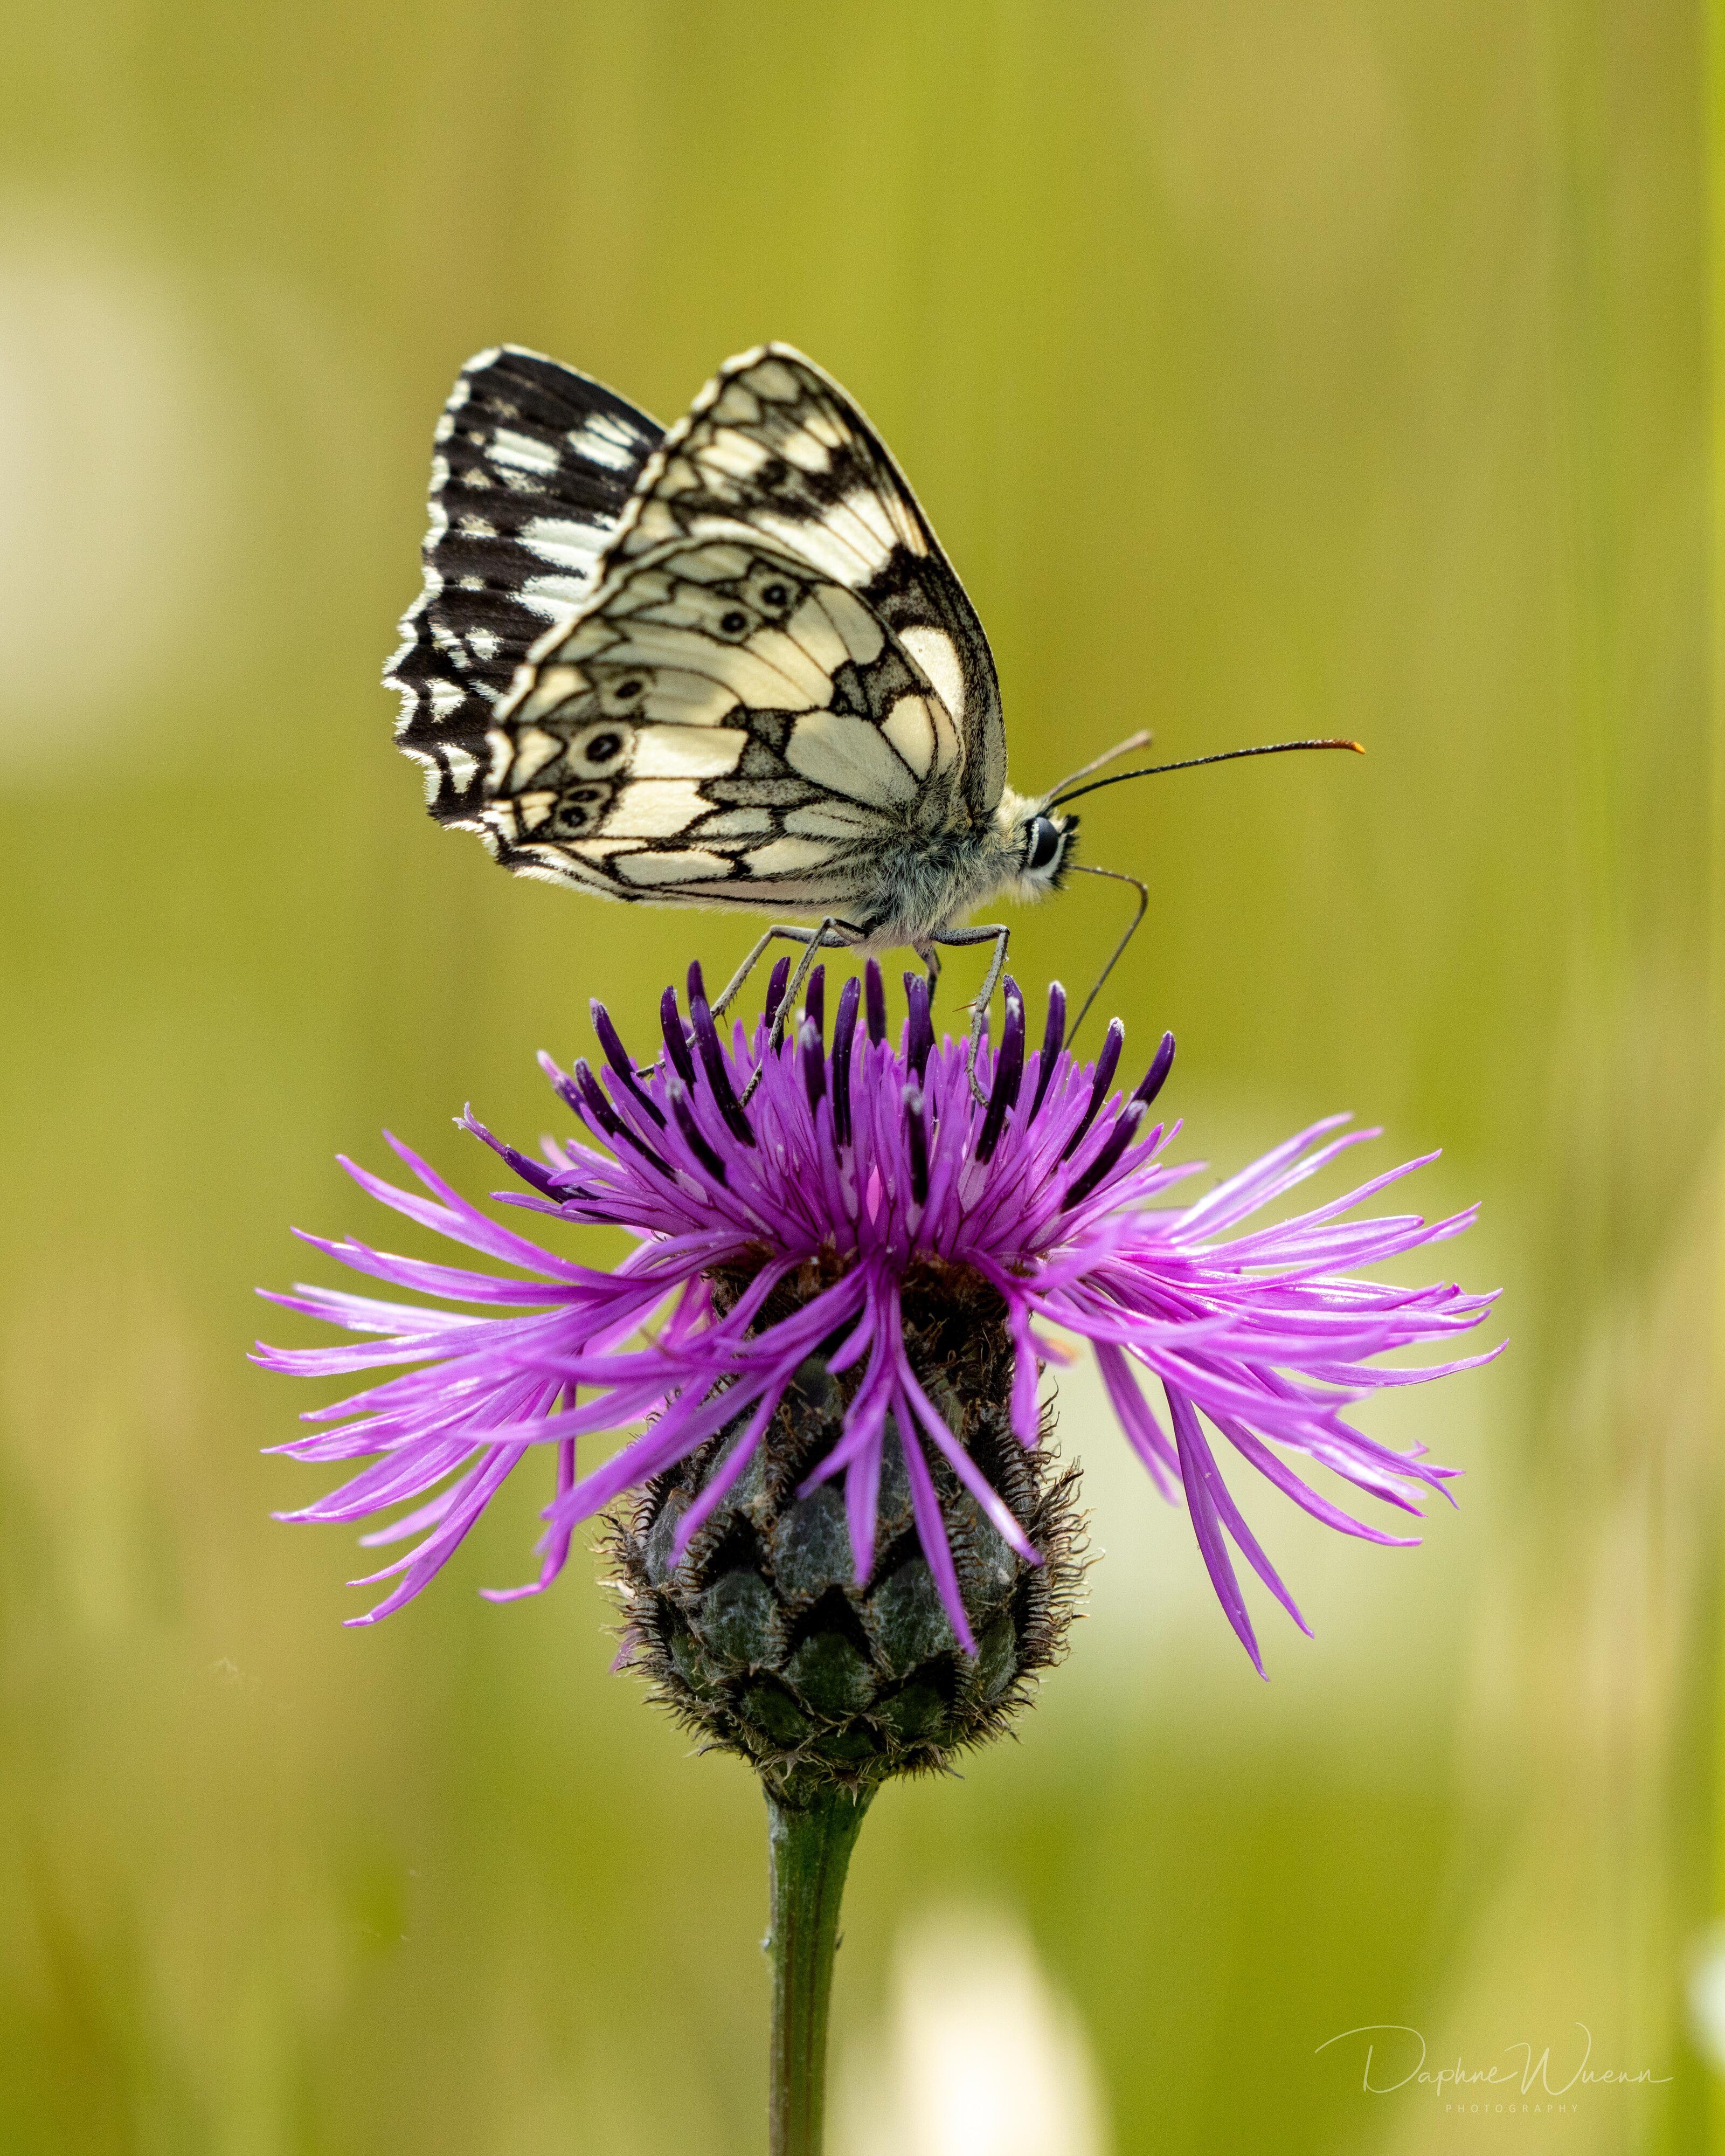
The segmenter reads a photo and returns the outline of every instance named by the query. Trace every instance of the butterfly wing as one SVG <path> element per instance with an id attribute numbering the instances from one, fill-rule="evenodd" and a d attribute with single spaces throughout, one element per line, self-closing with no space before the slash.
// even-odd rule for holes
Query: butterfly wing
<path id="1" fill-rule="evenodd" d="M 865 926 L 881 914 L 889 852 L 962 824 L 963 745 L 944 701 L 906 644 L 855 590 L 732 515 L 717 529 L 674 535 L 656 546 L 613 547 L 611 571 L 573 622 L 543 638 L 492 726 L 483 824 L 497 858 L 516 870 L 627 899 L 828 911 Z"/>
<path id="2" fill-rule="evenodd" d="M 494 711 L 531 649 L 550 626 L 569 620 L 593 588 L 600 557 L 615 535 L 641 472 L 663 436 L 659 424 L 603 385 L 552 360 L 515 346 L 482 352 L 463 367 L 437 428 L 422 593 L 400 624 L 403 640 L 383 678 L 403 698 L 397 742 L 425 765 L 429 806 L 440 822 L 480 828 Z"/>
<path id="3" fill-rule="evenodd" d="M 626 511 L 607 562 L 632 559 L 680 535 L 719 534 L 740 522 L 862 599 L 932 680 L 957 731 L 963 750 L 964 806 L 975 824 L 989 818 L 1005 786 L 1005 743 L 996 671 L 981 624 L 902 473 L 859 407 L 835 382 L 793 347 L 769 343 L 727 362 L 665 438 Z"/>
<path id="4" fill-rule="evenodd" d="M 994 669 L 979 624 L 901 475 L 859 410 L 817 367 L 783 346 L 767 346 L 727 363 L 646 464 L 600 563 L 600 579 L 570 621 L 542 636 L 490 726 L 480 824 L 498 859 L 516 870 L 625 898 L 831 911 L 865 926 L 892 911 L 904 864 L 972 829 L 993 809 L 1004 783 L 1004 743 Z"/>
<path id="5" fill-rule="evenodd" d="M 1004 784 L 1004 751 L 995 672 L 979 623 L 904 479 L 859 408 L 818 367 L 787 347 L 769 345 L 727 363 L 670 436 L 611 391 L 547 359 L 511 347 L 482 354 L 465 368 L 439 426 L 424 590 L 387 677 L 403 696 L 401 745 L 427 763 L 429 804 L 440 820 L 476 829 L 506 866 L 623 898 L 778 906 L 881 919 L 896 886 L 883 865 L 893 844 L 916 856 L 988 817 Z"/>

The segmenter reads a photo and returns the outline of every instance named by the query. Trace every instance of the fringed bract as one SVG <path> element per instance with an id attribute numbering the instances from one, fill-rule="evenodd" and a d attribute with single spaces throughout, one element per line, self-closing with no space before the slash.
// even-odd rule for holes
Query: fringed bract
<path id="1" fill-rule="evenodd" d="M 968 1268 L 919 1265 L 904 1283 L 906 1348 L 918 1378 L 1043 1559 L 1033 1566 L 1011 1549 L 942 1459 L 932 1461 L 933 1484 L 978 1651 L 962 1650 L 917 1537 L 912 1490 L 896 1430 L 888 1426 L 873 1563 L 858 1583 L 842 1491 L 834 1480 L 798 1494 L 839 1440 L 855 1376 L 831 1374 L 819 1354 L 804 1362 L 761 1445 L 722 1503 L 673 1563 L 676 1527 L 738 1438 L 746 1416 L 648 1486 L 611 1525 L 608 1545 L 624 1613 L 623 1659 L 648 1676 L 658 1700 L 712 1746 L 744 1756 L 776 1791 L 797 1803 L 825 1784 L 867 1788 L 891 1775 L 941 1768 L 955 1753 L 998 1736 L 1029 1697 L 1037 1675 L 1061 1657 L 1084 1565 L 1076 1469 L 1063 1466 L 1046 1441 L 1027 1451 L 1010 1426 L 1011 1348 L 1001 1298 Z M 780 1287 L 762 1322 L 778 1322 L 819 1287 L 815 1267 Z M 747 1277 L 738 1274 L 716 1284 L 716 1303 L 733 1303 Z"/>

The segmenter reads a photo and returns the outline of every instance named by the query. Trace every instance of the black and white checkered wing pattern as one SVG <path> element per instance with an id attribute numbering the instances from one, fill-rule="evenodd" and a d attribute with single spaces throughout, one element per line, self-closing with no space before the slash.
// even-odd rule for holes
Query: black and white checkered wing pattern
<path id="1" fill-rule="evenodd" d="M 614 552 L 614 567 L 572 623 L 543 639 L 492 726 L 483 834 L 509 868 L 624 899 L 831 911 L 865 928 L 896 911 L 905 864 L 939 852 L 943 835 L 962 823 L 963 747 L 947 708 L 924 667 L 850 587 L 733 519 L 722 534 L 674 536 L 655 547 Z"/>
<path id="2" fill-rule="evenodd" d="M 973 822 L 986 820 L 999 800 L 1006 778 L 1005 742 L 996 672 L 981 624 L 902 473 L 859 407 L 834 380 L 793 347 L 769 343 L 727 362 L 665 438 L 627 511 L 607 566 L 640 557 L 679 536 L 721 536 L 742 526 L 863 600 L 932 681 L 958 735 L 963 757 L 962 801 Z"/>
<path id="3" fill-rule="evenodd" d="M 570 620 L 593 590 L 600 557 L 614 539 L 641 472 L 663 436 L 657 424 L 607 388 L 544 357 L 511 346 L 480 352 L 463 368 L 437 428 L 422 593 L 400 624 L 403 640 L 383 677 L 403 697 L 397 741 L 426 767 L 428 805 L 441 822 L 482 829 L 489 728 L 519 666 L 548 629 Z"/>
<path id="4" fill-rule="evenodd" d="M 494 715 L 479 823 L 496 857 L 510 868 L 627 899 L 830 911 L 870 932 L 902 909 L 989 816 L 1004 785 L 1004 747 L 994 669 L 975 614 L 901 475 L 855 405 L 817 368 L 784 346 L 765 346 L 727 364 L 648 461 L 600 564 L 599 580 L 569 622 L 544 634 Z"/>

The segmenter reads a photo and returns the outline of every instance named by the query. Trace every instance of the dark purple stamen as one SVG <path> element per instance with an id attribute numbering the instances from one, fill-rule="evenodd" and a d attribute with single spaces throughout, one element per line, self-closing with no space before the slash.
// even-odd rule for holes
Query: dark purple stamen
<path id="1" fill-rule="evenodd" d="M 716 1103 L 726 1126 L 741 1142 L 752 1147 L 756 1142 L 753 1131 L 739 1105 L 725 1065 L 714 1020 L 703 990 L 699 965 L 691 963 L 689 984 L 690 1009 L 698 1052 Z"/>
<path id="2" fill-rule="evenodd" d="M 1132 1096 L 1133 1100 L 1147 1108 L 1156 1099 L 1166 1081 L 1173 1063 L 1175 1053 L 1175 1040 L 1172 1031 L 1164 1034 L 1148 1071 Z"/>
<path id="3" fill-rule="evenodd" d="M 815 1029 L 818 1039 L 824 1037 L 824 967 L 818 964 L 811 972 L 806 985 L 804 1011 L 807 1020 Z"/>
<path id="4" fill-rule="evenodd" d="M 541 1051 L 538 1057 L 539 1064 L 560 1099 L 584 1122 L 585 1115 L 579 1091 L 570 1077 L 563 1072 L 547 1053 Z"/>
<path id="5" fill-rule="evenodd" d="M 707 1174 L 722 1186 L 727 1182 L 723 1160 L 700 1130 L 695 1121 L 685 1089 L 674 1080 L 666 1090 L 677 1128 Z"/>
<path id="6" fill-rule="evenodd" d="M 543 1196 L 561 1205 L 571 1194 L 566 1185 L 558 1183 L 549 1168 L 518 1151 L 515 1147 L 485 1132 L 480 1132 L 486 1143 L 506 1162 L 516 1174 Z"/>
<path id="7" fill-rule="evenodd" d="M 927 979 L 922 974 L 907 973 L 903 976 L 908 1004 L 907 1064 L 920 1086 L 935 1040 L 930 1007 L 930 992 Z"/>
<path id="8" fill-rule="evenodd" d="M 926 1202 L 928 1192 L 927 1137 L 923 1096 L 919 1086 L 906 1086 L 903 1091 L 909 1145 L 912 1202 L 921 1204 Z"/>
<path id="9" fill-rule="evenodd" d="M 1122 1110 L 1101 1151 L 1088 1168 L 1076 1180 L 1064 1198 L 1063 1207 L 1067 1209 L 1087 1198 L 1114 1168 L 1147 1116 L 1148 1110 L 1135 1101 L 1127 1104 Z"/>
<path id="10" fill-rule="evenodd" d="M 606 1137 L 615 1137 L 623 1129 L 622 1121 L 585 1059 L 577 1059 L 572 1074 L 582 1109 L 588 1118 Z"/>
<path id="11" fill-rule="evenodd" d="M 633 1063 L 603 1004 L 594 998 L 590 1004 L 591 1020 L 609 1067 L 631 1096 L 655 1126 L 663 1129 L 665 1117 L 636 1081 Z"/>
<path id="12" fill-rule="evenodd" d="M 876 961 L 871 957 L 866 961 L 865 972 L 868 1037 L 871 1042 L 878 1045 L 885 1041 L 886 1035 L 886 1011 L 883 978 Z"/>
<path id="13" fill-rule="evenodd" d="M 690 1054 L 687 1037 L 674 988 L 669 985 L 663 993 L 660 1004 L 661 1029 L 667 1052 L 672 1064 L 685 1086 L 692 1086 L 695 1081 L 694 1065 Z"/>
<path id="14" fill-rule="evenodd" d="M 816 1111 L 826 1089 L 826 1069 L 820 1034 L 813 1022 L 806 1020 L 798 1031 L 798 1042 L 811 1116 Z"/>
<path id="15" fill-rule="evenodd" d="M 1108 1092 L 1123 1047 L 1124 1029 L 1117 1018 L 1110 1023 L 1105 1043 L 1096 1061 L 1091 1099 L 1081 1123 L 1069 1140 L 1061 1154 L 1062 1161 L 1070 1158 L 1087 1133 Z"/>
<path id="16" fill-rule="evenodd" d="M 793 963 L 788 956 L 776 963 L 770 977 L 763 1007 L 763 1020 L 769 1034 L 784 997 Z"/>
<path id="17" fill-rule="evenodd" d="M 578 1091 L 580 1108 L 615 1151 L 617 1140 L 623 1140 L 664 1174 L 673 1177 L 675 1172 L 660 1155 L 624 1121 L 608 1096 L 585 1059 L 578 1059 L 573 1066 L 573 1081 Z"/>
<path id="18" fill-rule="evenodd" d="M 1066 1003 L 1064 988 L 1057 980 L 1050 984 L 1045 1038 L 1040 1054 L 1040 1065 L 1035 1093 L 1027 1121 L 1033 1123 L 1039 1114 L 1051 1081 L 1055 1068 L 1065 1040 Z"/>
<path id="19" fill-rule="evenodd" d="M 1008 1116 L 1017 1101 L 1024 1074 L 1025 1029 L 1023 999 L 1016 983 L 1009 978 L 1005 986 L 1005 1027 L 993 1086 L 982 1130 L 976 1146 L 975 1159 L 984 1163 L 993 1158 Z"/>
<path id="20" fill-rule="evenodd" d="M 836 1015 L 831 1065 L 834 1140 L 840 1147 L 851 1142 L 850 1096 L 850 1068 L 852 1050 L 861 995 L 860 983 L 854 976 L 847 980 L 841 992 Z"/>

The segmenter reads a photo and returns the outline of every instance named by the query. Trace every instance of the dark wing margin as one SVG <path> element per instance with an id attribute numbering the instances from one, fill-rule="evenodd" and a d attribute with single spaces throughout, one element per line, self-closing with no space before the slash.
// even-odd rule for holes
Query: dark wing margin
<path id="1" fill-rule="evenodd" d="M 663 441 L 624 516 L 605 571 L 679 536 L 717 536 L 741 524 L 857 594 L 907 649 L 941 695 L 963 745 L 963 801 L 974 823 L 991 816 L 1006 783 L 1004 732 L 996 670 L 979 619 L 901 471 L 859 406 L 829 376 L 790 346 L 768 343 L 726 362 Z"/>
<path id="2" fill-rule="evenodd" d="M 663 436 L 659 424 L 603 385 L 549 358 L 516 346 L 481 352 L 462 368 L 436 429 L 421 594 L 401 621 L 402 641 L 383 676 L 403 698 L 396 742 L 425 766 L 428 807 L 440 823 L 477 827 L 488 761 L 485 737 L 495 708 L 531 646 L 549 629 L 571 619 L 593 586 L 595 565 L 614 536 L 636 481 Z"/>

